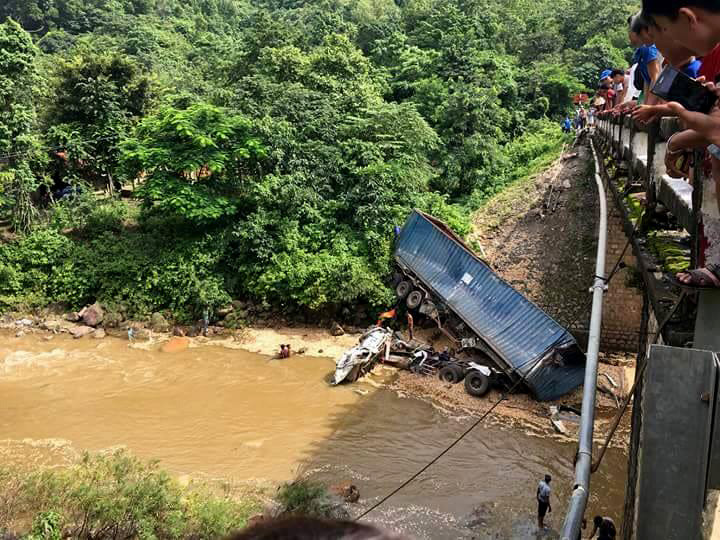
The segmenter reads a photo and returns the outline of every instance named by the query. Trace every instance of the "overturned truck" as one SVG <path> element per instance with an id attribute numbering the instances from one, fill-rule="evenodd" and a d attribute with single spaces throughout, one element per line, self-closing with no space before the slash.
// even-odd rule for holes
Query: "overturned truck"
<path id="1" fill-rule="evenodd" d="M 499 277 L 479 258 L 442 222 L 420 211 L 414 211 L 398 234 L 395 247 L 396 271 L 393 282 L 398 299 L 406 304 L 409 310 L 416 310 L 435 321 L 439 328 L 459 349 L 476 363 L 493 366 L 505 373 L 512 384 L 522 381 L 536 398 L 543 401 L 556 399 L 572 391 L 583 383 L 585 358 L 574 337 L 551 317 Z"/>

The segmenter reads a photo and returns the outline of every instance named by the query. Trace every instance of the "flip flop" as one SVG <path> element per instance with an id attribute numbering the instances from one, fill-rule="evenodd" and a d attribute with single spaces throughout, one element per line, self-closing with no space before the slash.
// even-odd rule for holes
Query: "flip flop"
<path id="1" fill-rule="evenodd" d="M 668 275 L 668 278 L 671 283 L 684 289 L 695 290 L 720 289 L 720 265 L 714 264 L 710 264 L 705 268 L 691 270 L 680 273 L 687 274 L 691 277 L 691 282 L 686 284 L 673 275 Z"/>

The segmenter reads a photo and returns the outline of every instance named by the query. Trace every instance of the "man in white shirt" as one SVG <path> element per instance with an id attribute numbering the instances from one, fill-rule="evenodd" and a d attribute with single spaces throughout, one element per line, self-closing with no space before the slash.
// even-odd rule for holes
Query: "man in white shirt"
<path id="1" fill-rule="evenodd" d="M 551 475 L 546 475 L 544 481 L 540 482 L 537 490 L 538 512 L 538 525 L 540 530 L 545 530 L 544 519 L 547 512 L 552 512 L 550 501 L 551 491 L 550 485 L 551 481 Z"/>

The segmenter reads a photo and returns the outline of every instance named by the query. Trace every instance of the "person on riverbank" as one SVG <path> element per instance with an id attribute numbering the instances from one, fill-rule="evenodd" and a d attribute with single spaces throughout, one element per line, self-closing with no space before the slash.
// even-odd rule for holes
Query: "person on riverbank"
<path id="1" fill-rule="evenodd" d="M 408 312 L 407 315 L 408 332 L 409 334 L 410 340 L 414 340 L 414 320 L 412 314 Z"/>
<path id="2" fill-rule="evenodd" d="M 208 333 L 209 325 L 209 309 L 206 305 L 203 310 L 203 336 L 207 337 Z"/>
<path id="3" fill-rule="evenodd" d="M 544 519 L 547 513 L 552 511 L 550 500 L 551 494 L 551 489 L 550 484 L 552 479 L 550 475 L 546 475 L 543 481 L 539 483 L 536 496 L 538 504 L 538 526 L 540 531 L 545 529 Z"/>
<path id="4" fill-rule="evenodd" d="M 615 525 L 612 519 L 608 517 L 595 516 L 594 521 L 594 530 L 589 538 L 591 539 L 595 537 L 595 535 L 599 533 L 598 540 L 615 540 L 617 534 Z"/>

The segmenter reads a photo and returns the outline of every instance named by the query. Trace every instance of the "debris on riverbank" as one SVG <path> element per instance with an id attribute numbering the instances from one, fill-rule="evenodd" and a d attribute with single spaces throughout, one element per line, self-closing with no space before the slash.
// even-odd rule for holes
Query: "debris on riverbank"
<path id="1" fill-rule="evenodd" d="M 554 408 L 567 408 L 580 411 L 582 400 L 582 387 L 559 400 L 548 402 L 538 402 L 528 393 L 518 393 L 507 396 L 489 416 L 486 421 L 495 425 L 519 429 L 531 435 L 554 438 L 562 441 L 575 440 L 578 425 L 568 421 L 563 422 L 565 433 L 560 433 L 552 421 Z M 490 409 L 502 396 L 501 391 L 493 390 L 484 398 L 479 399 L 466 394 L 462 384 L 449 384 L 432 377 L 419 377 L 409 372 L 400 371 L 390 388 L 401 396 L 416 398 L 430 403 L 445 413 L 452 416 L 466 415 L 479 417 Z M 599 392 L 597 399 L 595 434 L 597 440 L 602 440 L 610 428 L 618 409 L 614 398 Z M 623 366 L 614 366 L 602 362 L 599 374 L 607 374 L 619 383 L 620 388 L 629 388 L 632 384 L 632 380 L 626 380 L 630 372 Z M 610 446 L 626 450 L 629 439 L 631 413 L 628 409 Z M 618 399 L 622 400 L 626 397 L 618 391 Z M 613 357 L 617 361 L 618 355 Z"/>

